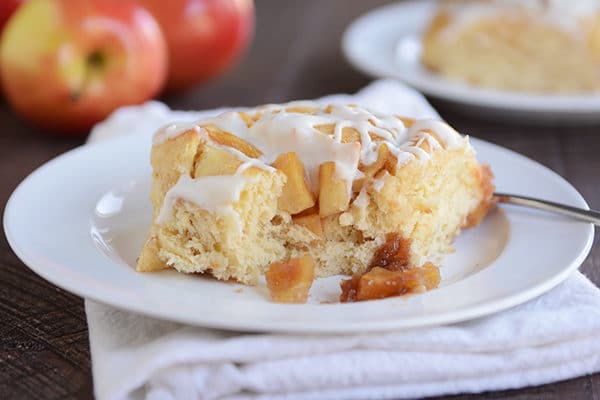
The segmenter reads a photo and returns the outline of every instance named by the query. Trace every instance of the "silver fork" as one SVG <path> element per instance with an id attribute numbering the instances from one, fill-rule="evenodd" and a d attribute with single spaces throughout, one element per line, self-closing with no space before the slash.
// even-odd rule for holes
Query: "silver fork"
<path id="1" fill-rule="evenodd" d="M 595 224 L 596 226 L 600 226 L 600 212 L 593 210 L 587 210 L 580 208 L 554 202 L 519 195 L 495 192 L 494 195 L 498 200 L 498 202 L 528 207 L 564 215 Z"/>

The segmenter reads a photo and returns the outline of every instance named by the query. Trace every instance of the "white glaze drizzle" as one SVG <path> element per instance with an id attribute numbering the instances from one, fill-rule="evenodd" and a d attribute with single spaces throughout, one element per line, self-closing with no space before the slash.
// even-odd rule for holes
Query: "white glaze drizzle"
<path id="1" fill-rule="evenodd" d="M 388 171 L 384 171 L 382 175 L 379 177 L 373 180 L 372 186 L 373 188 L 376 192 L 380 192 L 381 190 L 384 186 L 386 180 L 389 175 Z"/>
<path id="2" fill-rule="evenodd" d="M 328 161 L 334 161 L 336 165 L 336 173 L 341 179 L 351 182 L 358 167 L 360 147 L 358 143 L 338 143 L 333 138 L 318 131 L 315 126 L 334 122 L 333 117 L 282 112 L 265 114 L 249 128 L 243 131 L 233 133 L 250 143 L 263 152 L 262 161 L 270 165 L 280 154 L 294 151 L 304 164 L 307 174 L 309 187 L 316 194 L 318 190 L 318 171 L 321 164 Z"/>
<path id="3" fill-rule="evenodd" d="M 218 115 L 212 118 L 202 120 L 202 126 L 214 125 L 220 129 L 232 133 L 244 131 L 247 127 L 246 123 L 240 116 L 238 112 L 233 111 L 229 111 Z"/>
<path id="4" fill-rule="evenodd" d="M 180 135 L 185 132 L 192 130 L 199 132 L 200 128 L 197 123 L 187 122 L 173 122 L 163 127 L 157 131 L 153 137 L 153 145 L 159 144 L 170 139 L 172 139 Z"/>
<path id="5" fill-rule="evenodd" d="M 246 184 L 248 178 L 242 175 L 212 176 L 205 176 L 193 179 L 188 174 L 182 174 L 175 185 L 166 193 L 163 204 L 156 221 L 159 225 L 168 221 L 172 218 L 173 210 L 176 200 L 181 199 L 190 202 L 202 209 L 212 212 L 221 213 L 234 212 L 232 205 L 239 200 L 240 195 Z"/>
<path id="6" fill-rule="evenodd" d="M 361 209 L 365 209 L 368 205 L 370 201 L 370 197 L 365 187 L 363 187 L 355 199 L 352 204 L 357 207 Z"/>
<path id="7" fill-rule="evenodd" d="M 341 105 L 330 106 L 328 112 L 316 103 L 308 101 L 297 101 L 281 105 L 266 105 L 245 112 L 262 114 L 249 128 L 238 112 L 228 112 L 191 124 L 175 124 L 165 127 L 155 134 L 153 141 L 155 145 L 192 129 L 213 146 L 231 152 L 243 162 L 233 177 L 229 176 L 191 178 L 184 174 L 167 194 L 157 222 L 164 222 L 171 214 L 175 199 L 181 198 L 209 210 L 215 210 L 219 204 L 230 204 L 238 199 L 245 180 L 241 174 L 248 168 L 254 166 L 271 171 L 276 170 L 269 165 L 282 153 L 295 152 L 306 167 L 308 185 L 314 193 L 318 193 L 318 173 L 320 164 L 330 161 L 336 162 L 336 175 L 347 182 L 349 192 L 353 181 L 364 174 L 358 169 L 359 161 L 364 165 L 369 165 L 377 160 L 379 146 L 386 144 L 391 153 L 396 157 L 398 167 L 414 159 L 424 161 L 430 159 L 430 153 L 418 147 L 426 140 L 432 152 L 443 147 L 452 150 L 466 146 L 462 137 L 445 123 L 435 120 L 418 120 L 408 130 L 401 120 L 392 116 L 378 114 L 358 107 Z M 211 125 L 235 135 L 253 145 L 264 154 L 259 158 L 251 158 L 233 148 L 214 143 L 202 127 Z M 346 126 L 359 132 L 360 142 L 342 143 L 343 130 Z M 323 134 L 315 127 L 333 123 L 334 130 L 332 135 Z M 285 111 L 294 107 L 302 107 L 317 110 L 309 114 Z M 207 193 L 217 193 L 211 199 L 207 200 Z M 427 131 L 435 132 L 436 137 L 430 135 Z M 362 196 L 358 204 L 365 202 Z M 373 140 L 371 136 L 376 136 L 379 140 Z"/>
<path id="8" fill-rule="evenodd" d="M 436 135 L 444 145 L 445 148 L 449 150 L 454 150 L 464 147 L 464 139 L 453 129 L 449 125 L 442 121 L 433 119 L 416 120 L 409 130 L 409 136 L 413 139 L 416 135 L 431 131 Z M 433 138 L 432 139 L 439 143 L 438 141 Z"/>
<path id="9" fill-rule="evenodd" d="M 255 167 L 271 172 L 276 172 L 275 168 L 262 162 L 261 160 L 249 157 L 237 149 L 215 143 L 211 141 L 202 129 L 198 129 L 197 132 L 205 140 L 210 142 L 211 146 L 229 152 L 242 161 L 242 163 L 237 169 L 235 175 L 214 176 L 207 176 L 192 178 L 186 174 L 182 174 L 177 183 L 167 192 L 157 219 L 157 223 L 163 223 L 171 218 L 174 201 L 179 198 L 187 201 L 193 203 L 200 208 L 212 211 L 218 210 L 223 211 L 218 208 L 218 202 L 224 200 L 223 191 L 227 191 L 227 186 L 234 183 L 233 187 L 228 190 L 232 190 L 232 196 L 229 203 L 233 203 L 239 200 L 239 194 L 247 182 L 247 178 L 242 175 L 248 168 Z M 205 193 L 210 193 L 216 185 L 220 185 L 219 189 L 216 193 L 215 202 L 207 202 L 205 197 L 196 194 L 197 192 L 208 191 Z M 241 178 L 241 180 L 229 181 L 230 176 Z M 228 207 L 224 208 L 227 210 L 232 207 Z M 241 189 L 238 185 L 242 183 Z M 224 178 L 220 184 L 221 178 Z"/>

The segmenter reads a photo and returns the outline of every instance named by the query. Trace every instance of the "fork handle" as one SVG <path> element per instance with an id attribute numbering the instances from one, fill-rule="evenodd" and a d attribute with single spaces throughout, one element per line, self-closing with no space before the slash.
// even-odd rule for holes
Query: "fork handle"
<path id="1" fill-rule="evenodd" d="M 497 192 L 493 194 L 498 200 L 499 202 L 517 205 L 524 206 L 568 216 L 600 226 L 600 212 L 592 210 L 587 210 L 580 208 L 558 203 L 540 199 L 524 196 Z"/>

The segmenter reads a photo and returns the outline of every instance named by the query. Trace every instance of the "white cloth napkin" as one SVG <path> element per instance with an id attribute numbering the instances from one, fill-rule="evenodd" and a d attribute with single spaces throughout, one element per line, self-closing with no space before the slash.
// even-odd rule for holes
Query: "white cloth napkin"
<path id="1" fill-rule="evenodd" d="M 86 300 L 95 393 L 99 399 L 324 399 L 399 399 L 448 394 L 505 389 L 546 383 L 600 371 L 600 290 L 578 272 L 550 292 L 530 302 L 492 316 L 464 323 L 418 330 L 373 334 L 327 336 L 279 334 L 246 334 L 186 326 L 134 314 Z M 343 101 L 361 104 L 387 112 L 399 111 L 417 117 L 438 115 L 419 94 L 394 81 L 377 81 L 353 96 L 341 95 L 327 97 L 322 101 Z M 126 132 L 145 130 L 149 135 L 159 126 L 172 119 L 195 119 L 200 113 L 173 112 L 161 103 L 152 102 L 145 105 L 122 108 L 93 130 L 89 140 L 95 141 Z"/>

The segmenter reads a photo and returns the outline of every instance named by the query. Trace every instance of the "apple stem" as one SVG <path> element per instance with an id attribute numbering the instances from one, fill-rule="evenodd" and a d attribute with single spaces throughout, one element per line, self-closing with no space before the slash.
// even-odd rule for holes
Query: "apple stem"
<path id="1" fill-rule="evenodd" d="M 71 92 L 70 97 L 71 101 L 75 102 L 79 100 L 84 91 L 87 87 L 90 81 L 92 74 L 96 71 L 105 67 L 106 61 L 104 54 L 100 50 L 96 50 L 91 53 L 86 57 L 85 64 L 84 76 L 82 81 L 80 87 Z"/>

